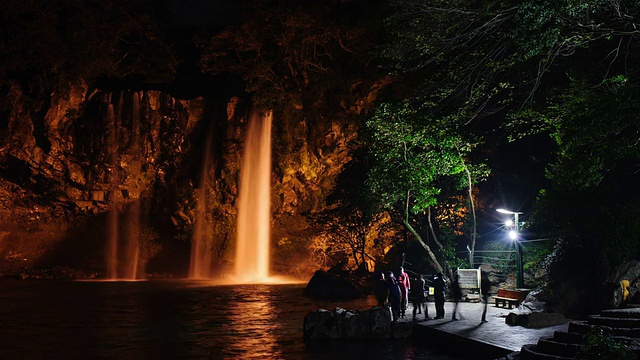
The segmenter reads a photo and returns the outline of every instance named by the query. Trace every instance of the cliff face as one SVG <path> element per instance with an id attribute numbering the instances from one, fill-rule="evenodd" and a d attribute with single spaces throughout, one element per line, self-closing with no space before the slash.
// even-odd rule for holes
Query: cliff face
<path id="1" fill-rule="evenodd" d="M 179 100 L 158 91 L 129 91 L 109 92 L 89 89 L 81 84 L 64 94 L 56 94 L 39 104 L 28 103 L 17 86 L 9 91 L 10 111 L 0 115 L 0 253 L 2 274 L 29 273 L 33 268 L 55 269 L 52 276 L 101 275 L 105 272 L 107 238 L 118 233 L 122 243 L 125 234 L 136 232 L 140 242 L 139 267 L 142 272 L 184 276 L 188 267 L 191 240 L 198 221 L 212 255 L 212 262 L 222 267 L 230 260 L 233 250 L 239 173 L 248 111 L 247 106 L 237 99 L 203 99 Z M 286 119 L 274 118 L 273 183 L 272 191 L 274 264 L 280 264 L 279 258 L 295 256 L 304 265 L 305 242 L 310 230 L 303 215 L 322 208 L 344 163 L 349 160 L 348 142 L 355 134 L 355 130 L 332 122 L 310 125 L 304 117 L 289 114 Z"/>

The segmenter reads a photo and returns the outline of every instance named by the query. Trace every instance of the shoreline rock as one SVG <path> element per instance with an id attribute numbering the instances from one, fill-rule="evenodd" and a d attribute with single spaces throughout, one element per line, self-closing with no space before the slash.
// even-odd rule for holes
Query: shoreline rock
<path id="1" fill-rule="evenodd" d="M 319 309 L 311 312 L 305 316 L 303 328 L 305 340 L 338 339 L 387 339 L 391 338 L 398 339 L 412 337 L 413 324 L 405 322 L 392 322 L 390 310 L 385 307 L 375 307 L 367 310 L 349 310 L 341 308 L 335 308 L 331 311 L 323 309 Z"/>

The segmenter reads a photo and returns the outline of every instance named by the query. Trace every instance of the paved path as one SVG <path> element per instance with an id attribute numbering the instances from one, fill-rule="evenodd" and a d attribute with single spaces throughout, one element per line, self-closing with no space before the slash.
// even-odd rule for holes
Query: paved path
<path id="1" fill-rule="evenodd" d="M 491 358 L 489 354 L 495 352 L 498 356 L 520 350 L 524 344 L 536 344 L 540 337 L 553 336 L 555 331 L 567 331 L 568 323 L 561 325 L 537 329 L 506 325 L 505 320 L 510 310 L 506 308 L 499 308 L 490 303 L 487 308 L 487 322 L 481 323 L 481 316 L 484 304 L 463 302 L 458 304 L 458 321 L 451 321 L 454 303 L 446 302 L 445 307 L 445 319 L 423 321 L 424 314 L 418 316 L 418 324 L 423 328 L 419 328 L 426 341 L 430 340 L 439 344 L 455 353 L 474 355 L 476 359 L 480 358 L 475 351 L 484 352 L 488 354 L 486 358 Z M 428 312 L 431 317 L 435 316 L 434 302 L 428 302 Z M 406 318 L 401 320 L 412 321 L 412 308 L 410 305 Z"/>

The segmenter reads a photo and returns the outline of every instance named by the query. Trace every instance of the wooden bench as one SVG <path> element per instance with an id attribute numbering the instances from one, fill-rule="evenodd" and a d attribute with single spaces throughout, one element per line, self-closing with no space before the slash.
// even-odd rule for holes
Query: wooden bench
<path id="1" fill-rule="evenodd" d="M 503 307 L 507 307 L 507 305 L 510 310 L 513 307 L 517 307 L 525 298 L 528 292 L 528 291 L 513 290 L 507 289 L 498 289 L 497 297 L 496 295 L 495 300 L 495 306 L 498 307 L 502 306 Z"/>

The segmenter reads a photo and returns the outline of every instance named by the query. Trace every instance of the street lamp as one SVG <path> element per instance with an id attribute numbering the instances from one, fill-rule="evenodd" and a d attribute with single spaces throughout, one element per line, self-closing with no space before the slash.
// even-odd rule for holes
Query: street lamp
<path id="1" fill-rule="evenodd" d="M 495 210 L 500 213 L 514 215 L 514 230 L 510 231 L 509 234 L 510 238 L 514 241 L 516 252 L 516 288 L 524 288 L 523 273 L 523 260 L 521 244 L 518 239 L 519 235 L 519 214 L 524 214 L 521 212 L 516 212 L 500 208 Z M 506 222 L 507 226 L 511 226 L 511 221 L 510 219 Z"/>

